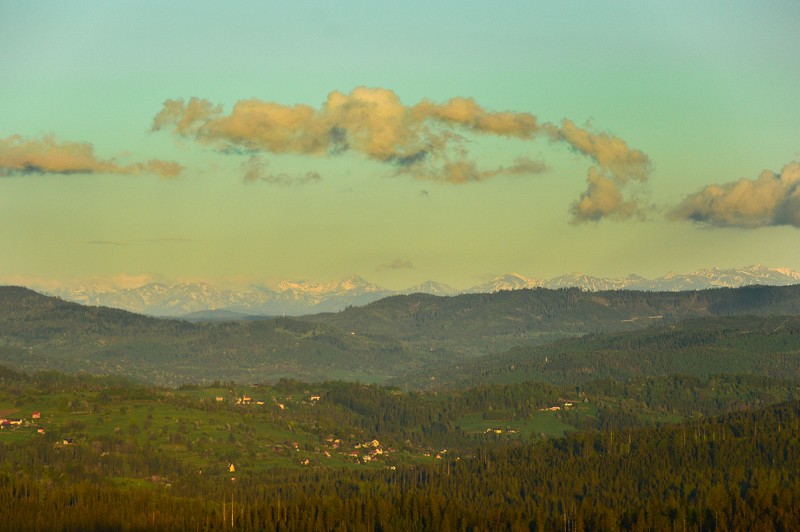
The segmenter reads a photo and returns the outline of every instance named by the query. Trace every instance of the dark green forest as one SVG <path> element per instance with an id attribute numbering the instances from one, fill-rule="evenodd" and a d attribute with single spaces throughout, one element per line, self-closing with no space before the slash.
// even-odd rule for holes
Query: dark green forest
<path id="1" fill-rule="evenodd" d="M 89 377 L 70 377 L 53 373 L 28 375 L 2 369 L 3 405 L 12 400 L 19 413 L 51 401 L 54 410 L 41 412 L 44 420 L 0 432 L 0 528 L 19 530 L 91 529 L 464 530 L 604 530 L 627 529 L 692 530 L 791 530 L 800 522 L 800 484 L 796 475 L 800 455 L 800 401 L 773 403 L 796 390 L 796 384 L 769 380 L 676 378 L 630 383 L 598 382 L 579 390 L 527 384 L 485 386 L 449 395 L 401 392 L 372 385 L 332 382 L 313 385 L 288 380 L 257 391 L 260 397 L 277 396 L 286 402 L 283 419 L 275 417 L 275 405 L 235 404 L 243 389 L 191 387 L 175 391 Z M 583 411 L 582 430 L 569 429 L 565 435 L 467 432 L 459 421 L 474 413 L 495 426 L 533 415 L 570 392 L 599 408 Z M 227 424 L 227 437 L 214 438 L 217 421 Z M 564 410 L 562 422 L 569 424 L 580 409 Z M 654 412 L 670 413 L 677 422 L 659 421 Z M 362 442 L 371 438 L 382 442 L 368 449 Z M 214 397 L 221 392 L 227 397 L 220 405 Z M 374 461 L 362 459 L 379 449 Z"/>

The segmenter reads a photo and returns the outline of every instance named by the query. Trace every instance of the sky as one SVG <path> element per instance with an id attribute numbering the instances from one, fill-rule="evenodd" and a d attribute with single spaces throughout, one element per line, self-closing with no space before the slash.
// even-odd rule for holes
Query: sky
<path id="1" fill-rule="evenodd" d="M 0 283 L 67 286 L 90 281 L 131 288 L 148 282 L 204 281 L 220 285 L 270 284 L 282 279 L 334 280 L 357 274 L 388 289 L 402 289 L 432 278 L 463 289 L 509 271 L 543 279 L 574 271 L 607 278 L 636 274 L 651 277 L 709 267 L 727 268 L 759 264 L 800 269 L 800 3 L 794 1 L 643 2 L 639 1 L 371 2 L 125 2 L 105 1 L 0 2 Z"/>

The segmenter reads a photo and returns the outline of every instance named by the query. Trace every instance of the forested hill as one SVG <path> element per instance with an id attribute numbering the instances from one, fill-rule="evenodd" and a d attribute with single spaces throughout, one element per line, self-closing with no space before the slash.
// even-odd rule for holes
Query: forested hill
<path id="1" fill-rule="evenodd" d="M 336 314 L 326 314 L 304 317 L 308 321 L 323 323 L 360 334 L 381 335 L 411 341 L 420 339 L 438 341 L 473 339 L 534 338 L 538 335 L 560 335 L 573 336 L 587 333 L 635 330 L 692 318 L 741 315 L 785 315 L 800 314 L 800 285 L 783 287 L 755 286 L 731 289 L 727 288 L 687 292 L 657 292 L 623 291 L 585 292 L 575 288 L 558 290 L 532 289 L 442 297 L 420 294 L 390 297 L 360 308 L 353 307 Z"/>
<path id="2" fill-rule="evenodd" d="M 87 307 L 44 296 L 20 287 L 0 287 L 0 362 L 18 369 L 119 374 L 153 383 L 170 385 L 218 379 L 254 382 L 289 377 L 311 380 L 331 378 L 381 382 L 394 377 L 407 384 L 415 380 L 403 378 L 412 373 L 429 376 L 428 370 L 454 367 L 467 360 L 587 334 L 604 334 L 641 331 L 678 323 L 687 319 L 800 314 L 800 286 L 782 287 L 753 287 L 678 293 L 624 292 L 582 292 L 576 289 L 554 290 L 543 289 L 448 297 L 418 295 L 393 297 L 362 308 L 351 308 L 340 313 L 302 318 L 194 324 L 179 320 L 158 319 L 102 307 Z M 659 351 L 658 366 L 645 367 L 638 355 L 645 347 L 637 345 L 618 348 L 620 372 L 613 376 L 665 374 L 671 371 L 663 356 L 668 350 Z M 479 365 L 461 365 L 461 378 L 467 369 L 493 373 L 506 365 L 526 366 L 546 351 L 516 351 L 511 354 L 482 359 Z M 568 374 L 591 377 L 609 363 L 585 362 L 587 357 L 575 353 L 594 353 L 596 340 L 557 344 L 574 355 Z M 670 339 L 683 333 L 664 328 L 658 334 Z M 724 357 L 725 352 L 710 344 L 717 356 Z M 770 371 L 780 371 L 780 365 L 772 365 Z M 750 366 L 741 366 L 741 371 L 750 372 Z M 529 378 L 542 378 L 536 371 Z"/>
<path id="3" fill-rule="evenodd" d="M 323 324 L 311 324 L 283 318 L 268 320 L 194 324 L 180 320 L 152 318 L 116 309 L 84 306 L 41 295 L 21 287 L 0 287 L 0 363 L 27 370 L 51 370 L 123 375 L 152 383 L 172 385 L 188 382 L 218 379 L 254 382 L 288 376 L 312 380 L 336 377 L 370 380 L 379 380 L 416 366 L 415 358 L 388 337 L 377 342 L 367 337 L 346 334 Z"/>
<path id="4" fill-rule="evenodd" d="M 130 328 L 141 327 L 177 334 L 192 330 L 193 326 L 185 322 L 164 320 L 145 316 L 122 310 L 103 307 L 86 306 L 43 295 L 24 287 L 10 286 L 0 286 L 0 333 L 24 336 L 27 331 L 41 338 L 60 334 L 69 335 L 101 331 L 114 332 Z"/>
<path id="5" fill-rule="evenodd" d="M 598 379 L 612 379 L 622 381 L 634 378 L 655 377 L 679 374 L 705 378 L 714 375 L 747 375 L 800 381 L 800 315 L 788 316 L 739 316 L 692 319 L 669 325 L 628 332 L 589 334 L 579 338 L 567 339 L 540 346 L 521 346 L 502 353 L 488 355 L 465 361 L 441 361 L 398 379 L 397 384 L 439 388 L 460 388 L 478 384 L 535 381 L 557 384 L 576 384 Z"/>

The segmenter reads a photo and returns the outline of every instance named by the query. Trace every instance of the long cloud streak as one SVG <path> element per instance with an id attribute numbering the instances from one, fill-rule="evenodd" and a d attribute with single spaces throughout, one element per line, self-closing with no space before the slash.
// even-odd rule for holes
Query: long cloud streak
<path id="1" fill-rule="evenodd" d="M 285 186 L 308 183 L 321 180 L 320 174 L 316 172 L 308 172 L 303 175 L 291 175 L 284 173 L 273 173 L 269 171 L 267 162 L 257 155 L 253 155 L 241 165 L 244 171 L 244 180 L 247 182 L 254 182 L 261 181 L 273 184 Z"/>
<path id="2" fill-rule="evenodd" d="M 689 220 L 714 226 L 751 228 L 767 226 L 789 225 L 800 228 L 800 162 L 793 162 L 783 167 L 780 174 L 765 170 L 754 180 L 743 178 L 734 182 L 709 185 L 695 193 L 688 196 L 669 214 L 670 218 L 677 220 Z"/>
<path id="3" fill-rule="evenodd" d="M 52 136 L 45 136 L 39 139 L 27 140 L 16 134 L 0 140 L 0 175 L 51 174 L 67 175 L 72 174 L 90 174 L 103 173 L 133 175 L 146 174 L 153 174 L 166 178 L 176 178 L 184 168 L 177 163 L 159 160 L 151 160 L 146 162 L 122 165 L 112 160 L 99 159 L 94 155 L 93 146 L 87 143 L 64 141 L 59 142 Z"/>
<path id="4" fill-rule="evenodd" d="M 520 157 L 511 164 L 483 170 L 469 155 L 466 134 L 532 140 L 543 134 L 570 147 L 593 160 L 599 170 L 618 192 L 631 180 L 647 181 L 651 163 L 643 152 L 630 148 L 622 139 L 603 133 L 592 133 L 567 120 L 560 126 L 542 124 L 530 113 L 488 111 L 469 98 L 453 98 L 441 104 L 425 99 L 412 106 L 403 105 L 397 95 L 389 89 L 358 87 L 348 94 L 333 91 L 319 109 L 306 105 L 285 105 L 253 99 L 238 101 L 227 115 L 220 106 L 199 98 L 167 100 L 153 121 L 152 130 L 170 129 L 178 136 L 189 138 L 227 152 L 249 151 L 276 154 L 290 153 L 322 156 L 353 152 L 392 166 L 396 172 L 417 178 L 459 184 L 486 180 L 505 175 L 534 175 L 548 169 L 544 163 Z M 581 219 L 582 209 L 572 209 L 576 219 L 596 220 L 609 215 L 624 216 L 630 209 L 630 201 L 621 201 L 616 204 L 622 210 L 594 209 L 591 215 Z M 246 176 L 262 175 L 246 167 Z"/>

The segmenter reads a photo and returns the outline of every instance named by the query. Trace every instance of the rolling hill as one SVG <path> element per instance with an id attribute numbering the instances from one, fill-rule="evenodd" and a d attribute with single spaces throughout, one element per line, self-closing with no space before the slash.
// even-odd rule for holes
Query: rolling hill
<path id="1" fill-rule="evenodd" d="M 730 368 L 745 372 L 760 372 L 744 356 L 763 345 L 753 341 L 775 324 L 775 336 L 764 340 L 782 361 L 763 362 L 770 374 L 796 371 L 797 336 L 794 318 L 769 317 L 800 315 L 800 286 L 752 287 L 677 293 L 630 292 L 583 292 L 577 289 L 548 290 L 540 289 L 445 297 L 418 294 L 392 297 L 361 307 L 348 308 L 340 313 L 293 318 L 194 323 L 181 320 L 152 318 L 114 309 L 77 305 L 17 287 L 0 287 L 0 363 L 24 370 L 53 369 L 73 373 L 118 374 L 154 383 L 172 385 L 193 381 L 230 380 L 256 382 L 287 377 L 314 380 L 337 378 L 370 382 L 393 381 L 423 386 L 420 374 L 453 381 L 497 374 L 512 366 L 528 368 L 524 378 L 568 382 L 598 377 L 620 377 L 690 371 L 692 367 L 723 368 L 728 352 L 736 357 Z M 552 363 L 546 371 L 536 366 L 549 352 L 565 356 L 561 374 Z M 677 350 L 685 354 L 683 365 L 665 359 Z M 644 363 L 649 353 L 656 353 L 650 366 Z M 703 345 L 686 339 L 707 338 Z M 715 363 L 703 366 L 713 355 Z"/>

